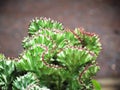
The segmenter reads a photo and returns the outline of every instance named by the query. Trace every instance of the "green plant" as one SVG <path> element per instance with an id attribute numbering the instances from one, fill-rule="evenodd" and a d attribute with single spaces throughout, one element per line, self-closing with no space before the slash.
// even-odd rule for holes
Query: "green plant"
<path id="1" fill-rule="evenodd" d="M 12 82 L 14 78 L 14 73 L 15 69 L 14 62 L 6 59 L 4 56 L 5 55 L 0 54 L 1 58 L 0 56 L 0 89 L 4 90 L 8 90 L 9 88 L 7 87 L 10 87 Z"/>
<path id="2" fill-rule="evenodd" d="M 62 24 L 56 21 L 50 20 L 52 19 L 40 18 L 41 19 L 35 18 L 36 19 L 32 20 L 29 26 L 28 31 L 29 36 L 25 37 L 22 43 L 22 45 L 24 48 L 24 50 L 18 58 L 19 59 L 15 59 L 13 65 L 14 63 L 15 71 L 14 69 L 12 70 L 18 74 L 13 74 L 14 78 L 11 82 L 10 84 L 13 85 L 13 90 L 21 90 L 26 89 L 29 85 L 33 84 L 34 88 L 30 89 L 31 90 L 43 90 L 39 88 L 45 86 L 53 90 L 91 90 L 95 89 L 96 90 L 100 90 L 100 86 L 98 85 L 97 81 L 93 80 L 92 78 L 97 72 L 100 68 L 97 64 L 96 59 L 101 49 L 101 43 L 100 43 L 98 35 L 88 32 L 85 31 L 81 28 L 77 28 L 74 30 L 65 29 Z M 32 75 L 30 74 L 35 74 L 36 76 L 36 80 Z M 10 85 L 6 85 L 7 88 Z M 37 79 L 37 83 L 36 85 L 36 81 Z M 26 75 L 24 74 L 27 73 Z"/>
<path id="3" fill-rule="evenodd" d="M 29 72 L 23 76 L 17 77 L 16 80 L 15 79 L 12 85 L 12 90 L 43 90 L 43 88 L 47 90 L 50 90 L 44 87 L 40 87 L 38 81 L 39 81 L 36 76 L 32 73 Z"/>

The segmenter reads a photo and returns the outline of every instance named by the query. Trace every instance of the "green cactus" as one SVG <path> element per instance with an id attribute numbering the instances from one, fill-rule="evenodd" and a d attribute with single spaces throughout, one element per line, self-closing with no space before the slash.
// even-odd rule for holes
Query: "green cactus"
<path id="1" fill-rule="evenodd" d="M 39 79 L 38 81 L 37 77 L 32 73 L 29 72 L 23 76 L 17 77 L 16 80 L 15 79 L 12 85 L 12 90 L 40 90 L 41 89 L 38 83 Z M 38 85 L 37 86 L 37 84 L 38 84 Z"/>
<path id="2" fill-rule="evenodd" d="M 40 19 L 36 18 L 31 21 L 29 26 L 28 31 L 29 36 L 25 37 L 22 43 L 23 49 L 24 47 L 24 52 L 20 55 L 18 59 L 15 63 L 16 70 L 20 72 L 30 72 L 36 74 L 40 86 L 45 86 L 51 89 L 52 90 L 91 90 L 96 89 L 96 83 L 92 78 L 97 72 L 100 69 L 96 62 L 97 56 L 98 56 L 101 49 L 101 43 L 100 43 L 98 35 L 97 35 L 93 33 L 87 32 L 81 28 L 77 28 L 74 30 L 65 29 L 62 24 L 56 21 L 54 21 L 50 19 L 43 18 L 41 17 Z M 13 81 L 14 83 L 19 81 L 17 78 L 17 81 Z M 41 89 L 33 89 L 36 90 L 43 90 Z M 16 90 L 18 89 L 14 89 L 12 90 Z"/>
<path id="3" fill-rule="evenodd" d="M 0 58 L 0 89 L 4 90 L 8 90 L 9 89 L 10 90 L 11 88 L 11 84 L 15 77 L 14 70 L 15 72 L 15 67 L 14 62 L 10 60 L 5 58 L 4 56 L 1 60 Z M 1 54 L 0 56 L 2 56 Z"/>

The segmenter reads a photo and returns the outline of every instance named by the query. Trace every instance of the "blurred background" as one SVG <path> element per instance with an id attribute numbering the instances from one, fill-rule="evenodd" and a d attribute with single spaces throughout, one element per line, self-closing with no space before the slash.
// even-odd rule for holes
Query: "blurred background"
<path id="1" fill-rule="evenodd" d="M 96 77 L 101 84 L 102 86 L 102 90 L 120 90 L 120 4 L 119 0 L 0 0 L 0 53 L 4 53 L 6 56 L 13 57 L 17 57 L 23 50 L 22 45 L 21 47 L 21 42 L 26 35 L 27 37 L 27 31 L 28 25 L 30 20 L 35 17 L 39 17 L 43 16 L 48 18 L 49 17 L 53 19 L 63 23 L 65 27 L 73 29 L 76 27 L 81 27 L 85 28 L 85 30 L 99 34 L 103 47 L 103 49 L 100 54 L 98 58 L 98 61 L 101 68 Z"/>

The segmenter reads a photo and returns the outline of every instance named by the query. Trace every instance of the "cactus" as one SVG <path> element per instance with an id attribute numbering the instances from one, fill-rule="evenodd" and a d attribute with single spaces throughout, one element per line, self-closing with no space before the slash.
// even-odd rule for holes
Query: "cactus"
<path id="1" fill-rule="evenodd" d="M 95 82 L 96 82 L 93 78 L 100 68 L 97 63 L 96 61 L 97 57 L 98 56 L 101 49 L 101 44 L 99 38 L 99 36 L 94 33 L 87 32 L 82 28 L 76 28 L 75 30 L 71 30 L 66 28 L 64 28 L 62 24 L 56 21 L 49 19 L 41 17 L 42 18 L 36 18 L 31 21 L 29 25 L 28 32 L 29 35 L 23 39 L 22 43 L 22 47 L 23 45 L 24 50 L 16 60 L 15 58 L 15 67 L 17 72 L 27 72 L 29 76 L 28 72 L 33 73 L 36 75 L 38 80 L 39 80 L 39 85 L 37 86 L 45 86 L 51 89 L 52 90 L 91 90 L 96 89 Z M 40 89 L 30 89 L 33 90 L 42 90 Z"/>
<path id="2" fill-rule="evenodd" d="M 15 75 L 14 70 L 15 72 L 15 67 L 14 62 L 9 59 L 5 58 L 6 57 L 2 54 L 0 54 L 0 89 L 4 90 L 8 90 L 9 89 L 10 90 L 12 88 L 10 87 L 12 82 L 14 79 Z"/>

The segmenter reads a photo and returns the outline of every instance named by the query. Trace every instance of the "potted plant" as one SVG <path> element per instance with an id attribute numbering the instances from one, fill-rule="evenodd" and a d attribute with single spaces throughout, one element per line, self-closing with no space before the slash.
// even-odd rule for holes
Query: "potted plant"
<path id="1" fill-rule="evenodd" d="M 28 32 L 29 35 L 22 40 L 22 45 L 24 49 L 24 51 L 20 54 L 18 58 L 10 59 L 1 54 L 0 57 L 0 89 L 3 90 L 94 90 L 100 90 L 100 85 L 93 78 L 100 68 L 99 67 L 96 61 L 97 56 L 98 56 L 101 49 L 101 43 L 100 43 L 98 35 L 97 35 L 93 33 L 87 32 L 81 28 L 76 28 L 75 30 L 71 30 L 64 28 L 62 24 L 56 21 L 54 21 L 49 18 L 49 19 L 41 17 L 42 18 L 36 18 L 31 21 L 29 25 Z"/>

